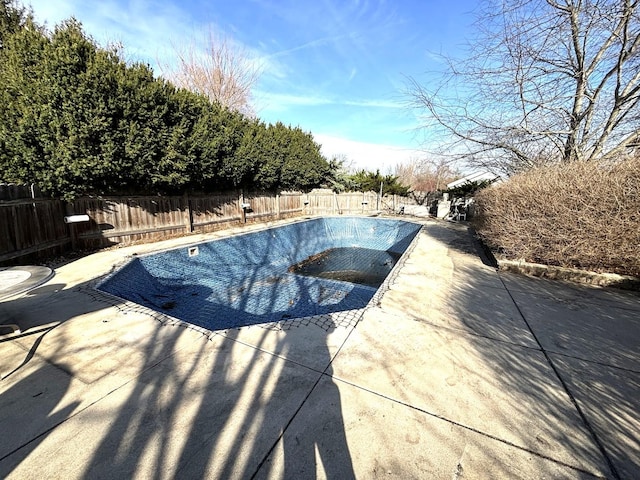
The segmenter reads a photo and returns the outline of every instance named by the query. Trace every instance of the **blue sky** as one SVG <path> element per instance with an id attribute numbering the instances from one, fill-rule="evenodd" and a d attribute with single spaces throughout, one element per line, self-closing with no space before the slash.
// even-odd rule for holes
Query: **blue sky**
<path id="1" fill-rule="evenodd" d="M 257 113 L 262 120 L 273 123 L 279 121 L 311 132 L 327 156 L 345 155 L 353 168 L 379 169 L 384 173 L 392 173 L 396 164 L 425 156 L 423 135 L 415 132 L 420 123 L 415 113 L 407 108 L 406 77 L 411 76 L 427 84 L 443 66 L 436 54 L 460 55 L 465 38 L 469 36 L 477 1 L 461 0 L 446 2 L 435 0 L 197 0 L 193 1 L 145 0 L 29 0 L 37 19 L 51 27 L 72 15 L 83 23 L 86 32 L 102 44 L 118 41 L 123 44 L 127 58 L 148 63 L 158 72 L 157 61 L 171 63 L 172 45 L 180 45 L 214 31 L 240 45 L 263 69 L 254 94 Z"/>

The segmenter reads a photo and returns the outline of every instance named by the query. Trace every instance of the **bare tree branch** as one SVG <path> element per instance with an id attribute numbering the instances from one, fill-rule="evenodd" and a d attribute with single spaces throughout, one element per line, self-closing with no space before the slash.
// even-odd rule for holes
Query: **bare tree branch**
<path id="1" fill-rule="evenodd" d="M 229 39 L 221 36 L 209 30 L 202 42 L 197 42 L 195 37 L 190 43 L 174 48 L 177 59 L 177 65 L 173 68 L 163 65 L 163 74 L 171 80 L 178 86 L 205 95 L 212 101 L 220 104 L 230 109 L 251 116 L 255 115 L 252 100 L 252 91 L 258 81 L 261 71 L 260 66 L 250 58 L 246 51 Z"/>
<path id="2" fill-rule="evenodd" d="M 514 0 L 507 2 L 491 1 L 477 19 L 477 37 L 462 60 L 447 58 L 448 69 L 436 87 L 425 87 L 416 79 L 409 79 L 408 90 L 413 105 L 425 114 L 424 128 L 435 130 L 448 136 L 447 150 L 455 148 L 458 157 L 508 173 L 519 171 L 542 163 L 609 158 L 636 145 L 640 124 L 640 9 L 638 0 Z"/>

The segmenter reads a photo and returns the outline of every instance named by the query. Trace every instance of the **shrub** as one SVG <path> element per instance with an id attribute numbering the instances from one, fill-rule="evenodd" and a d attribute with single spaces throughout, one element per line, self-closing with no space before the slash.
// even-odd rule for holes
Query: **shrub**
<path id="1" fill-rule="evenodd" d="M 45 194 L 70 199 L 89 194 L 181 194 L 185 192 L 210 192 L 241 188 L 253 190 L 309 190 L 324 184 L 331 171 L 312 135 L 283 124 L 269 125 L 228 109 L 204 96 L 176 87 L 155 76 L 148 65 L 126 62 L 117 48 L 102 48 L 84 32 L 81 24 L 73 18 L 62 23 L 50 33 L 35 22 L 30 13 L 12 6 L 14 2 L 3 0 L 0 4 L 0 182 L 38 185 Z"/>
<path id="2" fill-rule="evenodd" d="M 579 162 L 541 167 L 513 177 L 505 182 L 483 190 L 477 196 L 477 214 L 474 222 L 479 235 L 488 245 L 508 258 L 551 265 L 640 276 L 640 155 L 613 163 Z"/>

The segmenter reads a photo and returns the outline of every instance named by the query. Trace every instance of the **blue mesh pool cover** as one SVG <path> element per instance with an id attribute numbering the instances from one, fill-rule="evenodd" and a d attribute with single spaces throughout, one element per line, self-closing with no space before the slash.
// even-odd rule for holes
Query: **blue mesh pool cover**
<path id="1" fill-rule="evenodd" d="M 249 325 L 267 323 L 364 308 L 377 291 L 377 287 L 294 273 L 289 267 L 325 250 L 355 247 L 385 252 L 396 258 L 404 252 L 420 229 L 420 225 L 405 221 L 370 218 L 320 218 L 261 231 L 221 239 L 198 245 L 196 256 L 192 246 L 135 258 L 101 284 L 98 289 L 212 331 Z"/>

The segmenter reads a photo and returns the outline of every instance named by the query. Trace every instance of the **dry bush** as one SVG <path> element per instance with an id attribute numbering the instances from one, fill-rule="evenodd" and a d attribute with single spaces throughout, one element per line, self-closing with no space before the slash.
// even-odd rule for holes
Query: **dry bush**
<path id="1" fill-rule="evenodd" d="M 513 177 L 503 183 L 481 191 L 476 197 L 477 207 L 475 227 L 485 242 L 508 258 L 551 265 L 640 276 L 640 155 L 610 164 L 599 164 L 595 162 L 578 162 L 538 168 Z"/>

